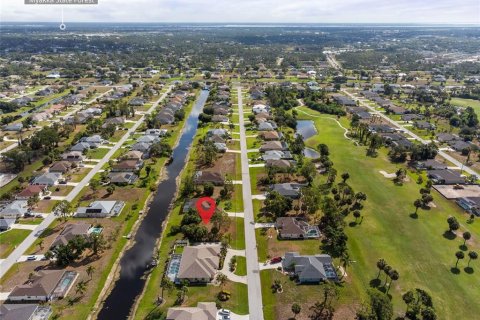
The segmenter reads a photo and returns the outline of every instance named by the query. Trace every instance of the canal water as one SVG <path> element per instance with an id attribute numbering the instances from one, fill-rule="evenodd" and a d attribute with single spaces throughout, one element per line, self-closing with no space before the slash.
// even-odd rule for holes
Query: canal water
<path id="1" fill-rule="evenodd" d="M 98 316 L 99 320 L 118 320 L 127 319 L 136 299 L 141 293 L 144 287 L 146 281 L 142 278 L 147 266 L 151 261 L 153 253 L 155 249 L 157 239 L 161 236 L 162 228 L 162 224 L 168 215 L 169 207 L 173 200 L 177 188 L 176 183 L 176 179 L 180 174 L 186 163 L 188 152 L 197 130 L 198 118 L 209 95 L 209 91 L 202 90 L 189 116 L 186 121 L 184 131 L 177 146 L 173 149 L 173 161 L 166 169 L 168 177 L 160 183 L 149 209 L 145 214 L 135 235 L 134 244 L 124 254 L 120 261 L 121 270 L 120 275 L 109 295 L 108 295 Z"/>
<path id="2" fill-rule="evenodd" d="M 297 120 L 296 133 L 296 135 L 301 135 L 304 139 L 305 140 L 313 136 L 317 135 L 317 131 L 313 121 L 309 120 Z M 315 150 L 311 148 L 306 147 L 303 152 L 305 157 L 313 159 L 316 159 L 320 157 L 320 154 Z"/>

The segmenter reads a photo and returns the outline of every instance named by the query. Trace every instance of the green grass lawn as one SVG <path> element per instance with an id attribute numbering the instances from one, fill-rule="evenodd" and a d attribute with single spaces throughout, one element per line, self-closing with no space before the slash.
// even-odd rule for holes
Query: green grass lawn
<path id="1" fill-rule="evenodd" d="M 461 225 L 461 232 L 469 230 L 474 238 L 480 234 L 480 224 L 476 222 L 472 224 L 467 223 L 467 217 L 454 202 L 448 201 L 436 192 L 432 193 L 436 207 L 428 211 L 420 210 L 417 219 L 410 217 L 414 209 L 412 204 L 419 196 L 419 186 L 414 182 L 416 175 L 410 174 L 411 181 L 399 186 L 382 176 L 379 171 L 393 172 L 401 166 L 389 163 L 385 150 L 381 150 L 377 158 L 367 157 L 365 147 L 358 147 L 343 137 L 344 131 L 335 122 L 309 109 L 309 113 L 321 118 L 313 118 L 320 134 L 306 141 L 308 146 L 315 146 L 319 143 L 325 143 L 330 146 L 331 158 L 338 173 L 348 172 L 351 178 L 347 181 L 355 191 L 363 191 L 368 197 L 363 211 L 364 219 L 361 225 L 351 227 L 347 225 L 348 244 L 351 260 L 355 261 L 347 270 L 349 280 L 344 293 L 340 299 L 340 304 L 360 303 L 371 280 L 377 275 L 376 262 L 379 258 L 383 258 L 400 273 L 400 278 L 390 291 L 393 299 L 395 311 L 400 314 L 406 310 L 401 295 L 408 290 L 418 287 L 426 290 L 432 295 L 437 314 L 446 319 L 459 318 L 466 319 L 480 312 L 480 306 L 474 302 L 480 300 L 480 290 L 471 284 L 480 281 L 480 264 L 476 261 L 471 264 L 477 272 L 470 274 L 464 271 L 467 259 L 459 262 L 460 274 L 450 272 L 455 263 L 455 253 L 463 242 L 460 237 L 450 240 L 443 236 L 447 226 L 446 220 L 449 215 L 456 216 Z M 478 241 L 470 241 L 468 249 L 479 251 Z M 343 126 L 348 127 L 348 120 L 341 119 Z M 353 221 L 353 216 L 346 219 L 347 224 Z M 310 118 L 304 114 L 299 113 L 300 118 Z"/>
<path id="2" fill-rule="evenodd" d="M 231 239 L 230 246 L 234 249 L 241 250 L 245 249 L 245 245 L 244 224 L 244 220 L 243 218 L 239 218 L 231 217 L 231 223 L 234 224 L 234 228 L 232 228 Z"/>
<path id="3" fill-rule="evenodd" d="M 107 148 L 97 148 L 95 149 L 89 150 L 87 153 L 87 157 L 91 159 L 101 159 L 111 150 Z"/>
<path id="4" fill-rule="evenodd" d="M 262 174 L 265 174 L 265 168 L 263 167 L 251 167 L 250 169 L 249 167 L 251 184 L 251 189 L 252 195 L 259 194 L 263 192 L 259 190 L 257 185 L 258 183 L 258 176 Z"/>
<path id="5" fill-rule="evenodd" d="M 1 247 L 0 255 L 0 259 L 6 258 L 15 248 L 18 245 L 31 233 L 31 230 L 12 229 L 5 232 L 0 233 L 0 249 Z"/>
<path id="6" fill-rule="evenodd" d="M 237 275 L 241 276 L 245 276 L 247 274 L 246 265 L 246 258 L 242 256 L 236 256 L 237 261 L 237 265 L 234 273 Z"/>
<path id="7" fill-rule="evenodd" d="M 245 139 L 247 139 L 247 149 L 257 149 L 261 147 L 262 141 L 256 138 L 250 137 Z"/>
<path id="8" fill-rule="evenodd" d="M 16 222 L 19 224 L 32 225 L 36 225 L 40 224 L 43 220 L 42 218 L 23 218 L 25 219 L 20 219 Z"/>
<path id="9" fill-rule="evenodd" d="M 468 107 L 469 106 L 473 108 L 477 114 L 478 115 L 480 115 L 480 101 L 478 100 L 469 99 L 457 98 L 452 98 L 451 100 L 451 104 L 455 106 L 466 107 Z"/>

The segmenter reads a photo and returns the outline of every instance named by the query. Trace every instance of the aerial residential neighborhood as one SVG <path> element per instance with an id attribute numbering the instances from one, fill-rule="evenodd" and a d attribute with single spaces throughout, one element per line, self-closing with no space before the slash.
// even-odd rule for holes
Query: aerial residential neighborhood
<path id="1" fill-rule="evenodd" d="M 0 316 L 2 320 L 94 319 L 241 320 L 327 319 L 390 320 L 476 319 L 479 313 L 480 159 L 480 61 L 479 4 L 445 2 L 424 4 L 356 1 L 337 3 L 266 1 L 232 3 L 221 0 L 215 3 L 196 1 L 150 4 L 113 0 L 109 3 L 64 3 L 60 6 L 9 0 L 0 15 Z M 61 24 L 46 22 L 54 11 L 61 15 Z"/>

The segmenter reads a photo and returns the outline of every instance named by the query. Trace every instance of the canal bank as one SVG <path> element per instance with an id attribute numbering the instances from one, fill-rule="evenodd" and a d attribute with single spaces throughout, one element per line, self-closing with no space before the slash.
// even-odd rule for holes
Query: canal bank
<path id="1" fill-rule="evenodd" d="M 198 117 L 209 95 L 209 91 L 201 91 L 186 121 L 178 143 L 173 152 L 173 161 L 166 169 L 166 178 L 158 186 L 156 193 L 135 234 L 133 244 L 125 252 L 120 261 L 120 271 L 118 276 L 98 315 L 97 319 L 127 319 L 136 300 L 142 292 L 146 281 L 145 273 L 146 267 L 151 261 L 157 242 L 161 235 L 164 223 L 168 216 L 170 206 L 177 192 L 177 179 L 184 167 L 193 138 L 197 132 Z"/>

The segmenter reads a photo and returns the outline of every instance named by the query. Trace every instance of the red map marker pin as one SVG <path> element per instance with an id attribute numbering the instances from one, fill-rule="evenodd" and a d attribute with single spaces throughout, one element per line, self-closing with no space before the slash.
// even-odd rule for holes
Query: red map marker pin
<path id="1" fill-rule="evenodd" d="M 199 199 L 198 199 L 196 203 L 196 207 L 199 214 L 204 224 L 208 224 L 215 211 L 216 205 L 216 204 L 215 200 L 209 197 L 203 197 Z"/>

